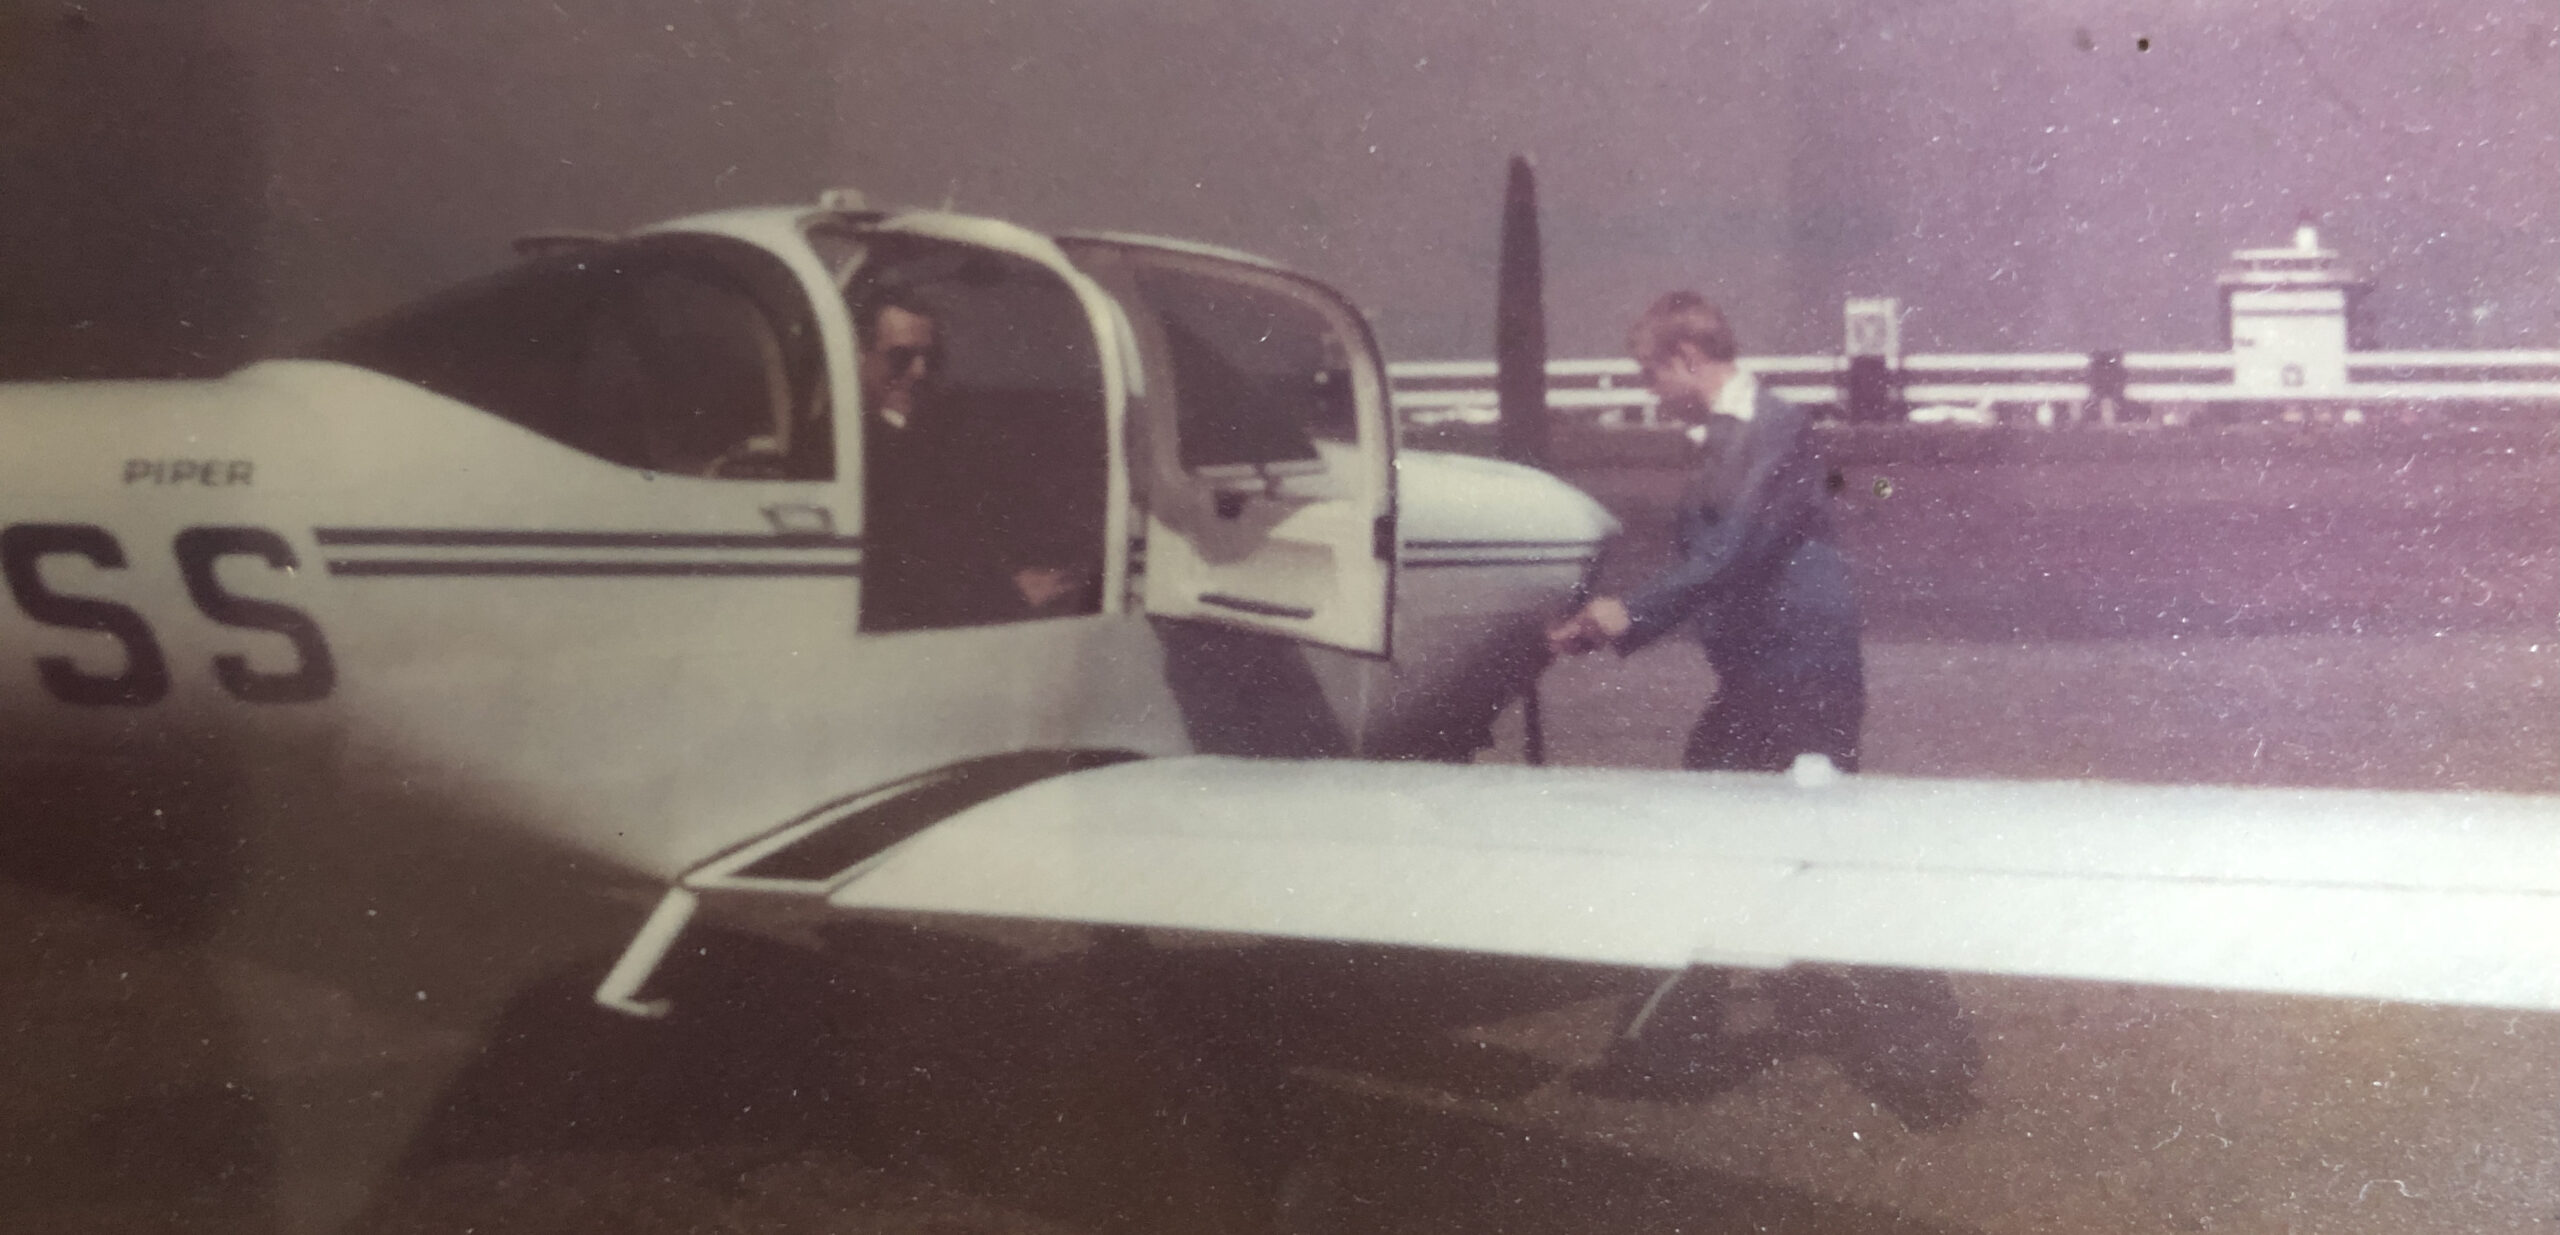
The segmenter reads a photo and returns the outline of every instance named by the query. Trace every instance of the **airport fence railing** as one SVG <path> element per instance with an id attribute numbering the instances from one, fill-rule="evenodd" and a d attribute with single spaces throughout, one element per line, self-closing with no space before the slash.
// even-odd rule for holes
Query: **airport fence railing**
<path id="1" fill-rule="evenodd" d="M 2346 358 L 2344 383 L 2290 388 L 2243 383 L 2238 359 L 2230 352 L 1912 354 L 1894 363 L 1832 355 L 1745 357 L 1740 364 L 1780 398 L 1823 408 L 1848 421 L 2066 426 L 2094 423 L 2178 424 L 2270 419 L 2357 422 L 2375 415 L 2560 407 L 2560 350 L 2430 351 L 2352 351 Z M 1413 427 L 1489 425 L 1497 419 L 1492 361 L 1404 361 L 1388 366 L 1394 406 Z M 1656 427 L 1661 417 L 1632 360 L 1558 359 L 1547 364 L 1550 412 L 1597 427 Z"/>

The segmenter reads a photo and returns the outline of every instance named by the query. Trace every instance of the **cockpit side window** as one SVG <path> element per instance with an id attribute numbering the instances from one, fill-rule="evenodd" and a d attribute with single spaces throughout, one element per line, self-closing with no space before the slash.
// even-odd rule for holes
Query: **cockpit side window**
<path id="1" fill-rule="evenodd" d="M 744 475 L 757 468 L 778 469 L 796 417 L 780 339 L 771 319 L 753 298 L 731 284 L 702 278 L 692 271 L 662 269 L 639 276 L 617 291 L 619 312 L 606 314 L 602 355 L 592 349 L 585 367 L 637 365 L 641 380 L 604 388 L 592 383 L 582 397 L 589 420 L 629 422 L 652 469 L 678 474 L 711 476 Z"/>
<path id="2" fill-rule="evenodd" d="M 325 338 L 297 355 L 359 365 L 473 405 L 557 441 L 616 463 L 659 472 L 715 478 L 825 479 L 834 472 L 817 325 L 796 279 L 779 258 L 747 244 L 715 237 L 670 235 L 548 256 Z"/>

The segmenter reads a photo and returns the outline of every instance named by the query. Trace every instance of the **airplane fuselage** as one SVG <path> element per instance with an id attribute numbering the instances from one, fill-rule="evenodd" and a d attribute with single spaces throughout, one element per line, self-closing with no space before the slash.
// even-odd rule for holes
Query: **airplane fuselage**
<path id="1" fill-rule="evenodd" d="M 1394 451 L 1376 358 L 1356 317 L 1319 288 L 1224 255 L 1173 248 L 1160 271 L 1144 244 L 1098 240 L 1101 287 L 1045 240 L 992 225 L 779 211 L 713 217 L 630 241 L 639 256 L 576 289 L 603 307 L 526 327 L 564 337 L 613 331 L 682 273 L 754 266 L 755 320 L 807 362 L 789 378 L 802 409 L 751 428 L 804 438 L 792 466 L 679 468 L 680 449 L 633 456 L 517 405 L 503 382 L 554 360 L 587 382 L 604 345 L 577 337 L 539 358 L 499 345 L 480 357 L 429 308 L 330 351 L 260 363 L 217 382 L 29 386 L 0 393 L 11 475 L 0 504 L 0 715 L 14 738 L 0 765 L 20 788 L 11 829 L 39 854 L 66 830 L 195 828 L 253 857 L 221 865 L 225 922 L 292 904 L 304 926 L 250 932 L 297 948 L 330 928 L 304 883 L 358 928 L 382 918 L 379 889 L 442 869 L 571 871 L 604 886 L 642 891 L 835 801 L 938 768 L 1025 750 L 1463 758 L 1534 670 L 1537 621 L 1576 589 L 1613 524 L 1585 497 L 1539 473 L 1488 461 Z M 1058 466 L 1092 489 L 1059 508 L 1086 519 L 1082 603 L 892 630 L 866 615 L 866 485 L 855 302 L 869 270 L 899 266 L 943 302 L 955 365 L 1011 366 L 985 402 L 1073 382 L 1093 467 Z M 1267 458 L 1179 459 L 1216 398 L 1260 406 L 1291 397 L 1302 361 L 1344 423 L 1289 430 Z M 1215 338 L 1231 287 L 1309 304 L 1305 353 L 1251 355 Z M 1056 364 L 987 342 L 1036 311 L 1076 357 Z M 551 392 L 595 415 L 650 415 L 646 395 L 602 398 L 574 383 Z M 700 372 L 723 360 L 692 319 L 659 338 Z M 557 257 L 524 280 L 589 278 Z M 368 356 L 420 352 L 429 377 Z M 1225 362 L 1262 386 L 1203 370 Z"/>

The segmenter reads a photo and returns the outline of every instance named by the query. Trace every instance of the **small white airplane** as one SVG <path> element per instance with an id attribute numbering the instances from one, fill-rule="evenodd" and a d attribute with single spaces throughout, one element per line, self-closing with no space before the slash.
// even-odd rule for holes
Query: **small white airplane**
<path id="1" fill-rule="evenodd" d="M 525 976 L 604 948 L 603 1006 L 658 1017 L 650 975 L 706 923 L 823 947 L 814 925 L 880 911 L 1243 933 L 1661 968 L 1825 962 L 2560 1010 L 2560 802 L 2549 798 L 1458 768 L 1541 667 L 1540 626 L 1583 586 L 1614 523 L 1592 500 L 1532 467 L 1398 448 L 1380 357 L 1362 316 L 1326 286 L 1244 255 L 1158 239 L 1037 233 L 951 213 L 874 211 L 837 197 L 818 205 L 710 213 L 611 238 L 546 240 L 517 266 L 212 382 L 30 385 L 0 390 L 0 787 L 14 874 L 118 838 L 149 838 L 184 859 L 141 881 L 91 883 L 286 971 L 449 1026 L 482 1023 Z M 968 427 L 966 465 L 906 446 L 877 424 L 893 409 Z"/>

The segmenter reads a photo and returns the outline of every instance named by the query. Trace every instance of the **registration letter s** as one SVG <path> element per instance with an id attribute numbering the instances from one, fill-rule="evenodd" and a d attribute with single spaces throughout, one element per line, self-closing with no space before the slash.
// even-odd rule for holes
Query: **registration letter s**
<path id="1" fill-rule="evenodd" d="M 36 663 L 45 688 L 62 702 L 79 705 L 141 706 L 156 703 L 166 696 L 170 683 L 165 657 L 145 620 L 131 608 L 103 599 L 62 595 L 50 589 L 42 579 L 39 563 L 48 556 L 77 555 L 104 569 L 125 569 L 125 553 L 112 535 L 98 526 L 71 524 L 19 524 L 0 530 L 0 567 L 12 595 L 30 619 L 59 628 L 100 632 L 116 638 L 124 647 L 128 663 L 122 675 L 104 676 L 84 672 L 69 656 L 41 656 Z"/>
<path id="2" fill-rule="evenodd" d="M 244 656 L 225 653 L 214 658 L 215 674 L 225 690 L 240 700 L 256 703 L 310 702 L 327 697 L 335 686 L 334 660 L 316 622 L 302 611 L 279 603 L 237 596 L 224 588 L 215 573 L 218 560 L 227 556 L 252 556 L 277 569 L 294 569 L 299 563 L 288 542 L 271 530 L 251 527 L 194 527 L 180 532 L 173 546 L 189 593 L 199 609 L 211 620 L 232 627 L 270 632 L 290 640 L 298 655 L 298 667 L 287 673 L 263 673 L 250 668 Z"/>

